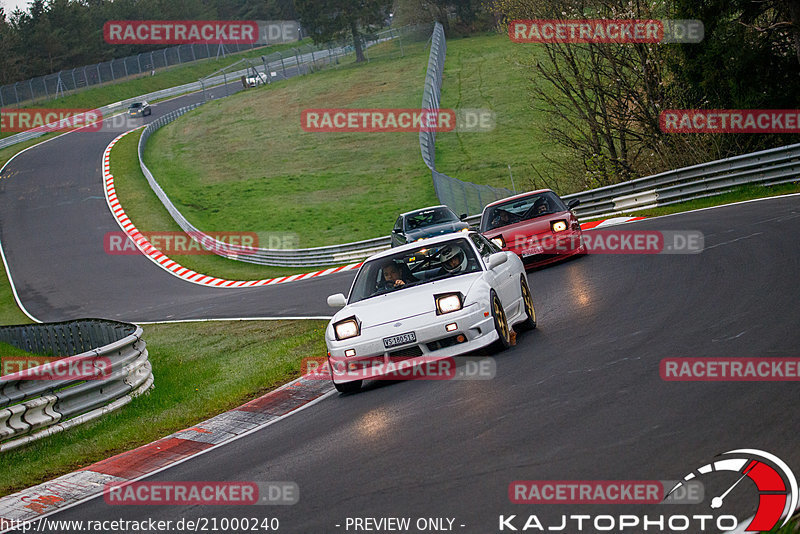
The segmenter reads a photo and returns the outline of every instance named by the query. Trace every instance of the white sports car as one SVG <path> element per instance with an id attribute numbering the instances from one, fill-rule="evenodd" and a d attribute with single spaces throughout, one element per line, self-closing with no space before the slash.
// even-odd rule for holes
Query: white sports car
<path id="1" fill-rule="evenodd" d="M 344 393 L 360 390 L 362 380 L 384 376 L 401 364 L 405 368 L 469 352 L 494 343 L 498 351 L 510 345 L 510 327 L 515 325 L 523 329 L 536 328 L 534 307 L 523 264 L 516 254 L 502 251 L 479 233 L 470 233 L 445 235 L 391 249 L 371 257 L 361 267 L 352 285 L 349 297 L 339 294 L 328 296 L 328 305 L 340 309 L 326 328 L 326 340 L 331 377 L 337 390 Z"/>

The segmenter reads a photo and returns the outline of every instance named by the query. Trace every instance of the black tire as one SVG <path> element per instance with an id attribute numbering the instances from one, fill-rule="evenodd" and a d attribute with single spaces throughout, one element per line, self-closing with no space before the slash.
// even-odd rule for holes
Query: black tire
<path id="1" fill-rule="evenodd" d="M 334 385 L 337 391 L 344 394 L 355 393 L 361 390 L 362 384 L 361 379 L 356 381 L 342 383 L 338 384 L 334 382 Z"/>
<path id="2" fill-rule="evenodd" d="M 494 291 L 492 291 L 490 297 L 490 304 L 494 321 L 495 329 L 499 338 L 492 346 L 492 352 L 500 352 L 508 348 L 511 343 L 511 331 L 502 304 Z"/>
<path id="3" fill-rule="evenodd" d="M 536 316 L 531 293 L 531 292 L 524 274 L 521 278 L 521 293 L 525 310 L 526 316 L 525 320 L 517 324 L 516 328 L 521 331 L 525 331 L 535 329 L 537 325 L 536 320 Z"/>

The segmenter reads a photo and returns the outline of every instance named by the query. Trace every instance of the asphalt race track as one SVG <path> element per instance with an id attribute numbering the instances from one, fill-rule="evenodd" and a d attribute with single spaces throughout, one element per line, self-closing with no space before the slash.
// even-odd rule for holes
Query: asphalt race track
<path id="1" fill-rule="evenodd" d="M 626 228 L 644 230 L 699 230 L 705 234 L 705 252 L 695 255 L 590 255 L 529 274 L 540 328 L 519 336 L 517 345 L 496 356 L 497 378 L 488 381 L 371 383 L 358 395 L 334 396 L 274 425 L 153 476 L 149 480 L 295 481 L 300 486 L 300 503 L 285 507 L 108 507 L 100 497 L 57 514 L 50 519 L 190 519 L 220 517 L 279 517 L 281 533 L 344 532 L 347 517 L 451 517 L 458 533 L 498 532 L 498 515 L 536 515 L 559 526 L 561 513 L 709 513 L 706 506 L 517 505 L 509 503 L 508 486 L 514 480 L 676 480 L 724 451 L 741 448 L 761 449 L 775 454 L 791 466 L 800 466 L 796 382 L 664 382 L 659 376 L 659 362 L 666 357 L 797 357 L 800 344 L 800 238 L 800 195 L 646 220 Z M 92 255 L 92 262 L 57 265 L 34 251 L 25 252 L 23 236 L 37 235 L 54 259 L 91 243 L 114 226 L 109 216 L 83 216 L 82 209 L 101 214 L 105 203 L 86 199 L 99 191 L 97 148 L 108 140 L 99 139 L 82 169 L 94 178 L 80 181 L 77 170 L 65 181 L 35 176 L 13 177 L 3 194 L 3 242 L 26 305 L 45 319 L 86 313 L 132 318 L 141 316 L 223 314 L 238 309 L 243 314 L 321 310 L 326 290 L 345 287 L 345 277 L 239 293 L 233 297 L 173 280 L 146 260 L 125 266 Z M 28 184 L 17 192 L 29 210 L 46 198 L 48 208 L 39 213 L 59 212 L 54 222 L 70 220 L 71 229 L 54 230 L 31 214 L 23 221 L 11 222 L 10 204 L 9 190 L 13 181 Z M 732 492 L 724 505 L 742 520 L 756 508 L 752 492 Z M 70 157 L 78 164 L 91 153 L 67 136 Z M 98 302 L 106 290 L 119 292 L 107 302 Z M 726 488 L 706 486 L 707 495 L 719 495 Z M 14 168 L 23 169 L 32 160 L 22 160 Z"/>
<path id="2" fill-rule="evenodd" d="M 214 289 L 184 282 L 165 271 L 143 256 L 117 256 L 106 254 L 102 245 L 106 233 L 120 231 L 104 199 L 101 162 L 103 150 L 120 132 L 88 132 L 78 131 L 51 140 L 20 154 L 6 166 L 0 179 L 0 240 L 18 295 L 28 312 L 41 321 L 57 321 L 87 317 L 145 321 L 216 318 L 330 316 L 332 312 L 321 296 L 349 289 L 352 273 L 322 277 L 306 282 L 301 290 L 288 284 L 267 288 L 237 289 Z M 153 114 L 142 123 L 202 99 L 202 93 L 195 93 L 153 105 Z M 242 88 L 238 82 L 229 84 L 230 93 Z M 226 89 L 221 87 L 211 90 L 220 96 Z"/>

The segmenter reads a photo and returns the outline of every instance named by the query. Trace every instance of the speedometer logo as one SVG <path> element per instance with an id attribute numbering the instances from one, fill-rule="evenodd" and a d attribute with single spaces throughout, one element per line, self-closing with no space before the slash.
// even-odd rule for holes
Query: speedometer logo
<path id="1" fill-rule="evenodd" d="M 724 506 L 726 497 L 737 488 L 745 478 L 749 478 L 757 487 L 759 504 L 755 515 L 746 530 L 751 532 L 772 530 L 783 517 L 782 527 L 786 524 L 798 506 L 798 485 L 795 476 L 786 464 L 779 458 L 769 453 L 753 449 L 739 449 L 720 454 L 721 459 L 705 465 L 688 474 L 669 491 L 668 497 L 686 482 L 714 472 L 733 472 L 739 474 L 734 483 L 725 491 L 711 500 L 711 509 L 719 509 Z"/>

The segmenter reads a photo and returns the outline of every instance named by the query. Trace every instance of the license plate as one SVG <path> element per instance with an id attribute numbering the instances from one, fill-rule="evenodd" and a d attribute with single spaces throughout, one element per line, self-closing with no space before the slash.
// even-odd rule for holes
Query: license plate
<path id="1" fill-rule="evenodd" d="M 415 332 L 410 332 L 408 333 L 401 334 L 383 339 L 384 346 L 388 349 L 393 347 L 410 343 L 414 343 L 417 342 Z"/>
<path id="2" fill-rule="evenodd" d="M 535 246 L 535 247 L 522 251 L 522 256 L 524 257 L 536 255 L 540 254 L 544 251 L 542 246 Z"/>

